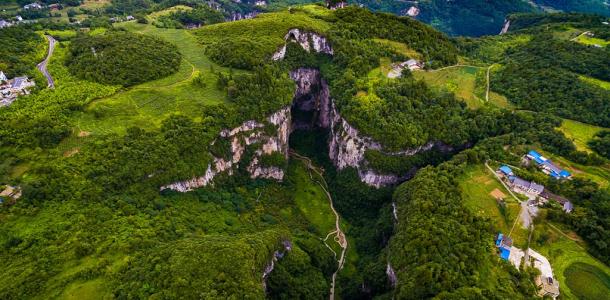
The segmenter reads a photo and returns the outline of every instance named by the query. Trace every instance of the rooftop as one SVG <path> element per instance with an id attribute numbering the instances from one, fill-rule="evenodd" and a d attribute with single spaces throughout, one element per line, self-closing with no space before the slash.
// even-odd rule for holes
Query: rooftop
<path id="1" fill-rule="evenodd" d="M 512 175 L 513 173 L 512 169 L 509 167 L 505 165 L 504 165 L 500 167 L 499 170 L 506 175 Z"/>

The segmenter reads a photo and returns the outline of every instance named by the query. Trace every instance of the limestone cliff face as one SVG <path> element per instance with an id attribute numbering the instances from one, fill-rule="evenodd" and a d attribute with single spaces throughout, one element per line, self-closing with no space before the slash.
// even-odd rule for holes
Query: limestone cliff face
<path id="1" fill-rule="evenodd" d="M 329 158 L 339 170 L 349 167 L 357 168 L 360 179 L 368 185 L 378 187 L 395 184 L 410 177 L 415 170 L 406 174 L 382 174 L 370 168 L 364 156 L 367 150 L 376 150 L 390 156 L 411 156 L 431 149 L 438 145 L 431 142 L 419 147 L 395 152 L 385 151 L 382 145 L 373 139 L 362 134 L 345 119 L 340 114 L 336 108 L 330 96 L 329 87 L 317 69 L 305 68 L 300 68 L 291 72 L 290 76 L 295 82 L 297 87 L 294 96 L 292 107 L 302 112 L 311 112 L 303 120 L 294 115 L 293 128 L 298 129 L 306 129 L 321 128 L 330 130 L 329 145 Z"/>
<path id="2" fill-rule="evenodd" d="M 285 42 L 296 42 L 304 49 L 308 52 L 312 50 L 317 53 L 323 53 L 333 55 L 334 52 L 328 40 L 324 37 L 318 34 L 313 32 L 309 32 L 294 28 L 287 33 L 284 38 Z M 284 58 L 286 53 L 286 43 L 281 48 L 276 51 L 272 56 L 272 60 L 280 60 Z"/>
<path id="3" fill-rule="evenodd" d="M 395 184 L 402 180 L 408 179 L 413 174 L 382 174 L 368 167 L 368 163 L 364 157 L 366 150 L 377 150 L 387 155 L 396 156 L 411 156 L 432 149 L 436 144 L 431 142 L 416 148 L 408 149 L 396 152 L 385 151 L 382 145 L 378 142 L 369 137 L 363 135 L 342 117 L 332 103 L 332 112 L 331 131 L 329 145 L 329 155 L 331 160 L 339 170 L 349 167 L 357 168 L 360 179 L 365 183 L 371 186 L 380 187 Z"/>
<path id="4" fill-rule="evenodd" d="M 242 161 L 246 147 L 255 144 L 259 148 L 255 150 L 254 155 L 250 163 L 246 168 L 252 178 L 270 178 L 278 180 L 282 180 L 284 176 L 284 170 L 278 167 L 269 167 L 261 166 L 259 162 L 262 155 L 278 152 L 282 153 L 287 159 L 288 155 L 288 140 L 291 130 L 291 116 L 289 107 L 285 107 L 271 115 L 266 120 L 269 125 L 276 127 L 275 133 L 271 135 L 266 134 L 264 130 L 266 124 L 251 120 L 245 122 L 236 128 L 223 130 L 220 134 L 219 138 L 230 139 L 230 152 L 229 159 L 214 157 L 213 162 L 209 164 L 204 175 L 187 180 L 177 182 L 167 185 L 161 187 L 160 190 L 169 189 L 181 192 L 185 192 L 193 190 L 197 188 L 209 185 L 218 174 L 225 172 L 230 176 L 233 172 L 234 168 Z"/>

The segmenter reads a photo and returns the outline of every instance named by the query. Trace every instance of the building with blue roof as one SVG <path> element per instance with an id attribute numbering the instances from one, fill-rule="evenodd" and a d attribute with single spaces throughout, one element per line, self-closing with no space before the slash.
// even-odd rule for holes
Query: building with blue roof
<path id="1" fill-rule="evenodd" d="M 562 169 L 556 165 L 550 160 L 546 158 L 536 151 L 531 150 L 527 153 L 526 157 L 530 160 L 534 161 L 543 172 L 547 174 L 556 179 L 567 179 L 571 177 L 570 172 Z"/>
<path id="2" fill-rule="evenodd" d="M 501 233 L 499 233 L 496 240 L 495 245 L 496 243 L 496 247 L 498 247 L 500 252 L 500 257 L 505 260 L 508 261 L 510 255 L 512 244 L 512 239 L 506 236 Z"/>
<path id="3" fill-rule="evenodd" d="M 499 171 L 506 176 L 510 176 L 514 175 L 514 174 L 511 168 L 505 165 L 504 165 L 499 168 Z"/>

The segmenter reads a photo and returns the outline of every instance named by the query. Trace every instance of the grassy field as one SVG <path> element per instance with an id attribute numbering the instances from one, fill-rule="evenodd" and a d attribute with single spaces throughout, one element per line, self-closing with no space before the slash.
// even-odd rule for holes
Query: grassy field
<path id="1" fill-rule="evenodd" d="M 587 144 L 590 140 L 592 140 L 594 135 L 600 131 L 604 130 L 603 128 L 587 124 L 572 120 L 564 119 L 561 125 L 558 129 L 563 132 L 566 137 L 572 140 L 579 151 L 591 152 L 591 150 Z"/>
<path id="2" fill-rule="evenodd" d="M 92 9 L 98 9 L 108 5 L 111 3 L 111 0 L 85 0 L 81 6 L 80 5 L 81 8 Z"/>
<path id="3" fill-rule="evenodd" d="M 192 8 L 188 6 L 182 5 L 177 5 L 160 11 L 154 12 L 150 14 L 146 17 L 150 23 L 155 21 L 161 16 L 169 15 L 169 14 L 180 11 L 187 11 L 192 10 Z"/>
<path id="4" fill-rule="evenodd" d="M 391 58 L 384 57 L 379 59 L 379 63 L 380 61 L 380 66 L 370 71 L 367 76 L 373 81 L 378 80 L 383 80 L 387 79 L 388 72 L 389 73 L 392 69 L 392 63 L 390 59 Z"/>
<path id="5" fill-rule="evenodd" d="M 413 72 L 415 78 L 423 80 L 431 87 L 436 89 L 450 92 L 455 94 L 457 98 L 458 98 L 465 102 L 469 108 L 475 109 L 485 105 L 484 93 L 482 96 L 477 95 L 476 91 L 477 85 L 477 72 L 485 71 L 484 68 L 464 66 L 458 66 L 435 71 L 417 71 Z M 483 85 L 482 90 L 486 89 Z"/>
<path id="6" fill-rule="evenodd" d="M 607 41 L 599 38 L 591 37 L 590 37 L 586 35 L 581 35 L 576 38 L 576 42 L 586 45 L 597 45 L 603 47 L 610 45 L 610 41 Z"/>
<path id="7" fill-rule="evenodd" d="M 478 215 L 489 219 L 494 226 L 494 230 L 508 234 L 511 230 L 516 218 L 518 218 L 520 207 L 516 200 L 511 197 L 509 193 L 488 169 L 483 164 L 468 166 L 463 175 L 458 179 L 460 183 L 459 185 L 464 198 L 464 205 Z M 526 245 L 527 230 L 523 229 L 521 225 L 515 225 L 511 236 L 516 245 Z M 492 194 L 498 191 L 505 195 L 505 206 L 501 206 Z"/>
<path id="8" fill-rule="evenodd" d="M 108 98 L 100 99 L 90 104 L 85 111 L 77 117 L 77 131 L 84 131 L 91 134 L 124 133 L 129 126 L 139 126 L 145 128 L 157 128 L 168 115 L 176 113 L 183 114 L 196 118 L 202 117 L 203 106 L 225 103 L 225 92 L 215 89 L 216 77 L 210 70 L 225 71 L 228 70 L 213 63 L 203 54 L 203 50 L 193 35 L 186 30 L 172 29 L 161 29 L 150 25 L 140 24 L 133 22 L 124 22 L 116 26 L 138 33 L 156 36 L 166 40 L 178 46 L 183 59 L 178 72 L 165 78 L 141 84 L 118 93 Z M 204 77 L 205 87 L 192 85 L 192 79 L 196 74 L 200 74 Z"/>
<path id="9" fill-rule="evenodd" d="M 325 237 L 328 233 L 335 230 L 335 217 L 329 206 L 328 199 L 324 191 L 321 187 L 310 180 L 308 172 L 305 165 L 299 161 L 291 165 L 290 177 L 295 183 L 295 192 L 294 197 L 296 205 L 306 218 L 315 226 L 321 237 Z"/>
<path id="10" fill-rule="evenodd" d="M 539 238 L 533 240 L 533 248 L 548 258 L 553 268 L 554 277 L 559 280 L 562 299 L 605 299 L 597 297 L 600 295 L 610 295 L 610 268 L 587 253 L 584 247 L 577 242 L 580 239 L 572 232 L 566 232 L 562 233 L 559 228 L 548 223 L 536 224 L 535 235 Z"/>
<path id="11" fill-rule="evenodd" d="M 418 60 L 422 60 L 423 58 L 421 54 L 414 50 L 409 47 L 406 44 L 389 40 L 385 39 L 372 39 L 377 43 L 387 46 L 396 52 L 403 55 L 407 57 L 413 58 Z"/>
<path id="12" fill-rule="evenodd" d="M 610 295 L 610 276 L 597 267 L 586 263 L 577 262 L 572 264 L 563 272 L 566 277 L 566 285 L 578 299 L 588 300 L 603 299 Z"/>
<path id="13" fill-rule="evenodd" d="M 585 76 L 579 75 L 579 79 L 583 81 L 600 87 L 607 90 L 610 90 L 610 82 L 605 81 L 594 78 L 589 77 Z"/>

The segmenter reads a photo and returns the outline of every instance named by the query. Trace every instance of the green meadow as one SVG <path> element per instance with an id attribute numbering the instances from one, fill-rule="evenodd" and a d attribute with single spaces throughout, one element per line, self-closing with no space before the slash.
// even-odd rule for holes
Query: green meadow
<path id="1" fill-rule="evenodd" d="M 593 139 L 594 135 L 603 130 L 604 128 L 575 121 L 567 119 L 564 119 L 561 125 L 558 129 L 563 132 L 566 137 L 572 140 L 579 151 L 583 151 L 592 152 L 587 143 Z"/>
<path id="2" fill-rule="evenodd" d="M 505 234 L 509 234 L 520 212 L 520 205 L 509 193 L 498 180 L 483 164 L 477 165 L 469 165 L 463 174 L 458 178 L 459 186 L 463 196 L 464 205 L 476 214 L 490 220 L 494 226 L 494 230 Z M 518 223 L 514 227 L 511 237 L 517 245 L 523 245 L 526 243 L 527 231 Z M 501 205 L 492 194 L 499 192 L 504 194 L 505 205 Z"/>
<path id="3" fill-rule="evenodd" d="M 536 225 L 532 240 L 533 248 L 548 258 L 553 268 L 553 275 L 559 280 L 561 297 L 563 299 L 604 299 L 605 295 L 610 295 L 610 268 L 590 255 L 586 250 L 584 244 L 574 232 L 568 231 L 558 227 L 560 225 L 545 222 Z"/>
<path id="4" fill-rule="evenodd" d="M 481 82 L 482 86 L 479 87 L 483 92 L 482 96 L 477 90 L 477 72 L 485 72 L 485 68 L 466 66 L 457 66 L 439 70 L 427 71 L 416 71 L 412 74 L 418 79 L 423 80 L 431 87 L 440 91 L 451 92 L 459 99 L 465 102 L 469 108 L 475 109 L 485 105 L 485 97 L 484 92 L 486 81 Z"/>
<path id="5" fill-rule="evenodd" d="M 223 71 L 229 71 L 213 63 L 204 55 L 202 47 L 197 40 L 189 31 L 177 29 L 163 29 L 133 22 L 124 22 L 116 25 L 130 31 L 159 37 L 177 46 L 183 58 L 178 72 L 170 76 L 122 90 L 110 97 L 97 100 L 88 105 L 84 112 L 77 115 L 77 130 L 91 134 L 124 133 L 129 126 L 139 126 L 143 128 L 157 128 L 163 119 L 172 114 L 183 114 L 197 119 L 201 117 L 205 106 L 225 103 L 225 94 L 216 88 L 216 77 L 212 72 Z M 195 76 L 201 76 L 204 84 L 199 86 L 192 83 Z"/>

